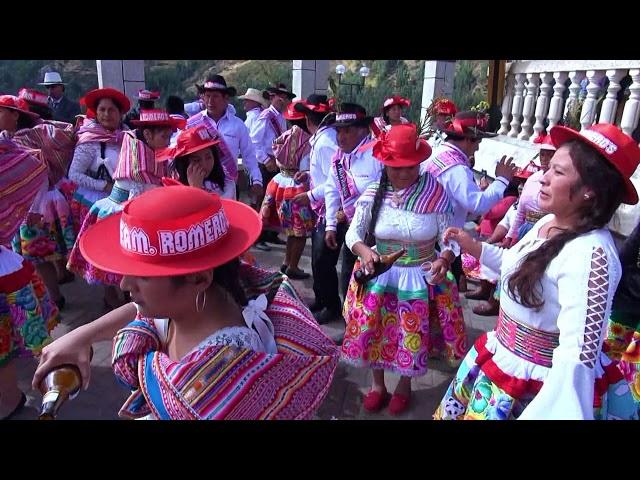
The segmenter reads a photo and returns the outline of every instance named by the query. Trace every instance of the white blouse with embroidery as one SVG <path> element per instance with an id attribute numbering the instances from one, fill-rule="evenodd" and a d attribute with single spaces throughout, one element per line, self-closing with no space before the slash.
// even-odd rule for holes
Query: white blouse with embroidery
<path id="1" fill-rule="evenodd" d="M 541 366 L 515 355 L 498 341 L 494 331 L 488 332 L 486 348 L 493 353 L 492 359 L 504 373 L 522 379 L 532 379 L 544 382 L 541 390 L 523 411 L 519 419 L 593 419 L 594 383 L 596 363 L 600 354 L 613 297 L 621 276 L 621 267 L 611 234 L 605 229 L 594 230 L 567 242 L 558 255 L 550 262 L 541 279 L 544 304 L 539 310 L 523 307 L 508 295 L 508 278 L 527 254 L 537 249 L 546 242 L 546 238 L 538 238 L 539 229 L 555 217 L 548 215 L 541 219 L 512 249 L 505 249 L 482 243 L 481 263 L 501 274 L 501 309 L 512 318 L 536 329 L 559 334 L 559 346 L 554 349 L 551 368 Z"/>
<path id="2" fill-rule="evenodd" d="M 425 242 L 437 238 L 441 251 L 452 250 L 455 255 L 459 255 L 459 246 L 454 242 L 445 245 L 443 241 L 444 232 L 451 223 L 453 215 L 442 213 L 419 214 L 395 207 L 391 199 L 385 199 L 379 211 L 374 233 L 375 238 L 389 242 Z M 358 201 L 353 219 L 345 236 L 345 243 L 350 250 L 357 241 L 364 241 L 371 218 L 371 212 L 374 200 L 369 201 L 361 197 Z M 401 195 L 405 190 L 400 190 L 397 194 Z"/>

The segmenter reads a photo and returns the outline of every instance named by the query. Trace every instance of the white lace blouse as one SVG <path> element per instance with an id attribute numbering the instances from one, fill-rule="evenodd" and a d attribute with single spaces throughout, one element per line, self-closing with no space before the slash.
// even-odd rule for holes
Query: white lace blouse
<path id="1" fill-rule="evenodd" d="M 391 199 L 385 199 L 379 211 L 374 233 L 375 239 L 391 242 L 425 242 L 437 238 L 442 251 L 451 249 L 455 255 L 459 255 L 459 246 L 454 242 L 445 245 L 443 241 L 444 230 L 451 224 L 452 215 L 448 213 L 438 213 L 420 214 L 395 207 Z M 364 242 L 365 236 L 371 219 L 373 200 L 365 200 L 362 196 L 358 201 L 354 217 L 345 236 L 345 243 L 350 250 L 356 242 L 360 241 Z M 402 194 L 403 190 L 397 193 Z"/>
<path id="2" fill-rule="evenodd" d="M 531 378 L 544 382 L 541 390 L 521 414 L 520 419 L 593 419 L 593 408 L 595 368 L 602 344 L 613 297 L 621 276 L 621 267 L 613 240 L 609 231 L 605 229 L 594 230 L 569 241 L 549 264 L 541 279 L 544 304 L 539 310 L 522 306 L 509 296 L 507 283 L 510 273 L 517 269 L 524 257 L 544 244 L 548 240 L 538 237 L 540 227 L 553 219 L 553 214 L 543 217 L 513 248 L 507 249 L 483 243 L 479 262 L 501 274 L 501 309 L 512 318 L 536 329 L 559 334 L 559 346 L 554 349 L 551 368 L 535 364 L 515 355 L 495 340 L 495 332 L 489 332 L 487 344 L 491 343 L 490 350 L 495 349 L 493 360 L 504 373 L 520 378 Z"/>

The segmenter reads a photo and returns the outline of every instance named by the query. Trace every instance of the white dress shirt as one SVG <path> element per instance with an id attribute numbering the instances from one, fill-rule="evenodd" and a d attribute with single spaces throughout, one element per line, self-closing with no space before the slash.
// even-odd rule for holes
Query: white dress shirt
<path id="1" fill-rule="evenodd" d="M 453 205 L 454 213 L 452 226 L 463 227 L 468 214 L 479 215 L 486 213 L 501 199 L 509 182 L 503 177 L 497 177 L 486 190 L 482 191 L 476 183 L 471 168 L 465 165 L 457 165 L 449 168 L 436 177 L 439 182 L 445 189 Z M 454 148 L 469 161 L 467 156 L 461 150 L 449 143 L 445 144 L 450 148 Z M 426 170 L 426 160 L 421 165 L 421 174 Z M 438 154 L 437 149 L 434 155 Z"/>
<path id="2" fill-rule="evenodd" d="M 328 177 L 332 159 L 338 149 L 336 137 L 337 134 L 335 129 L 330 127 L 322 127 L 308 140 L 311 146 L 310 155 L 310 165 L 311 189 L 307 194 L 309 198 L 313 202 L 319 202 L 324 201 L 325 195 L 325 184 Z"/>
<path id="3" fill-rule="evenodd" d="M 273 157 L 273 150 L 272 146 L 274 140 L 287 130 L 286 121 L 281 113 L 272 105 L 260 113 L 256 119 L 252 123 L 250 135 L 256 154 L 256 159 L 263 164 L 268 161 L 270 157 Z M 277 133 L 270 119 L 271 117 L 275 118 L 280 127 L 281 131 Z"/>
<path id="4" fill-rule="evenodd" d="M 354 182 L 357 190 L 360 195 L 370 184 L 379 180 L 382 172 L 382 164 L 373 156 L 371 147 L 363 152 L 358 152 L 358 148 L 372 139 L 368 135 L 352 152 L 347 170 Z M 328 178 L 325 184 L 326 231 L 337 231 L 337 214 L 339 210 L 343 208 L 342 200 L 339 189 L 339 182 L 334 167 L 330 165 Z M 340 157 L 343 158 L 344 154 Z"/>

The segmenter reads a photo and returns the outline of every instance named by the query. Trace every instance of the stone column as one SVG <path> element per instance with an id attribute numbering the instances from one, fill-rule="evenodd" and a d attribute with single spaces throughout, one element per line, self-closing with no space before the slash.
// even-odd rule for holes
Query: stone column
<path id="1" fill-rule="evenodd" d="M 297 98 L 306 98 L 313 93 L 327 95 L 329 72 L 329 60 L 293 60 L 292 65 L 292 91 L 296 94 Z"/>
<path id="2" fill-rule="evenodd" d="M 98 84 L 100 88 L 111 87 L 120 90 L 126 94 L 134 105 L 137 101 L 135 97 L 138 91 L 145 88 L 144 60 L 97 60 Z"/>
<path id="3" fill-rule="evenodd" d="M 430 106 L 434 98 L 441 97 L 446 97 L 451 99 L 453 95 L 453 83 L 456 61 L 425 61 L 422 101 L 421 106 L 421 121 L 423 121 L 428 107 Z"/>

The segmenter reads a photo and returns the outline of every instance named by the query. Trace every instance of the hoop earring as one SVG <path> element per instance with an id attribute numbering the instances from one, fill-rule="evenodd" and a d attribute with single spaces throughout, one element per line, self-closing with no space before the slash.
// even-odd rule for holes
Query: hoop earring
<path id="1" fill-rule="evenodd" d="M 203 311 L 206 305 L 206 291 L 201 291 L 199 292 L 198 292 L 195 298 L 195 302 L 196 310 L 198 313 Z M 200 294 L 203 294 L 202 306 L 199 309 L 199 302 Z"/>

